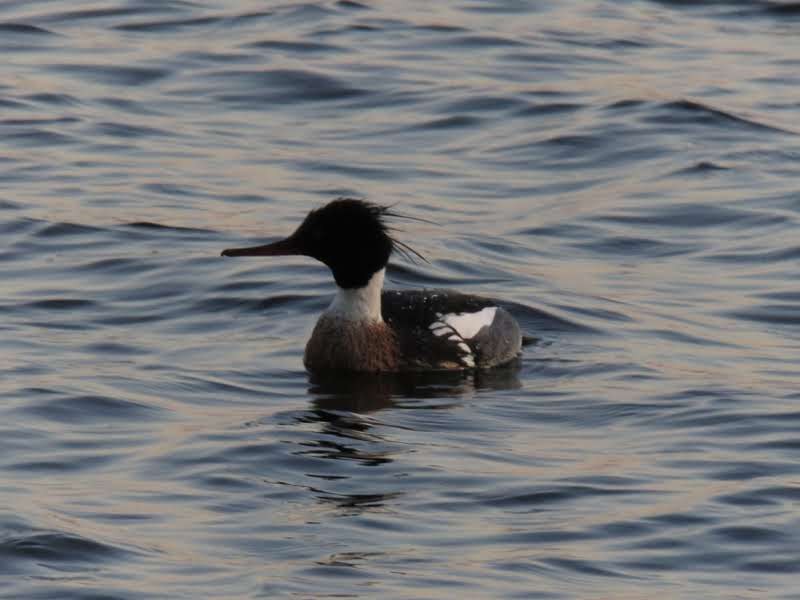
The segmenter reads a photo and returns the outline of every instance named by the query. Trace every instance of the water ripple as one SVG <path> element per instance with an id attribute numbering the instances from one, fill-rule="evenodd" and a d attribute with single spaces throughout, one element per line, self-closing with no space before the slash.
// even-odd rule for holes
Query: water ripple
<path id="1" fill-rule="evenodd" d="M 47 67 L 51 71 L 58 73 L 65 73 L 94 82 L 113 85 L 128 86 L 137 86 L 149 84 L 167 76 L 170 72 L 164 69 L 134 66 L 109 66 L 101 64 L 54 64 Z"/>
<path id="2" fill-rule="evenodd" d="M 368 91 L 348 84 L 335 78 L 306 69 L 269 69 L 254 71 L 244 71 L 228 70 L 211 75 L 210 78 L 224 85 L 228 91 L 216 95 L 221 102 L 244 106 L 255 106 L 265 102 L 278 103 L 343 100 L 365 95 Z"/>
<path id="3" fill-rule="evenodd" d="M 0 32 L 8 34 L 37 35 L 53 35 L 53 32 L 41 27 L 23 23 L 0 23 Z"/>
<path id="4" fill-rule="evenodd" d="M 0 306 L 0 577 L 2 598 L 120 598 L 383 597 L 622 598 L 657 594 L 690 598 L 796 596 L 798 471 L 798 256 L 796 3 L 719 1 L 431 3 L 421 7 L 351 1 L 285 3 L 122 0 L 87 2 L 2 2 L 0 209 L 2 299 Z M 304 343 L 336 289 L 325 267 L 304 256 L 221 260 L 221 249 L 285 237 L 309 210 L 339 195 L 364 197 L 415 218 L 391 224 L 428 262 L 391 258 L 388 287 L 458 289 L 494 298 L 518 319 L 526 339 L 521 357 L 493 371 L 399 375 L 307 374 L 302 365 Z"/>

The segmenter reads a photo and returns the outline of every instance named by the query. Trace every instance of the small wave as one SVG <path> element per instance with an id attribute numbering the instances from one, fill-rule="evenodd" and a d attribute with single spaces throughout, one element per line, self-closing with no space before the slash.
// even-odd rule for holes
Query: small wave
<path id="1" fill-rule="evenodd" d="M 85 352 L 102 356 L 131 356 L 146 355 L 149 351 L 126 344 L 109 342 L 103 342 L 101 343 L 94 343 L 85 345 L 81 349 Z"/>
<path id="2" fill-rule="evenodd" d="M 0 221 L 0 233 L 5 234 L 11 234 L 24 232 L 33 228 L 39 224 L 39 221 L 29 218 L 21 218 L 17 219 L 11 219 L 7 221 Z M 20 208 L 16 205 L 10 202 L 8 207 L 2 206 L 2 202 L 0 202 L 0 209 L 12 210 Z"/>
<path id="3" fill-rule="evenodd" d="M 717 536 L 722 540 L 726 542 L 741 544 L 760 544 L 766 542 L 774 543 L 788 539 L 788 536 L 783 532 L 775 529 L 763 527 L 743 526 L 726 526 L 724 527 L 719 527 L 710 531 L 711 535 Z"/>
<path id="4" fill-rule="evenodd" d="M 740 567 L 742 571 L 754 573 L 777 574 L 795 574 L 800 573 L 800 564 L 796 559 L 792 558 L 787 559 L 785 558 L 769 559 L 759 558 L 744 562 Z"/>
<path id="5" fill-rule="evenodd" d="M 144 115 L 148 116 L 161 114 L 161 111 L 154 108 L 152 104 L 144 104 L 128 98 L 112 97 L 106 97 L 104 98 L 98 98 L 97 102 L 113 108 L 122 112 L 134 115 Z"/>
<path id="6" fill-rule="evenodd" d="M 720 495 L 715 498 L 716 501 L 721 503 L 744 507 L 767 506 L 773 506 L 785 504 L 792 505 L 800 502 L 800 486 L 763 486 L 743 491 Z"/>
<path id="7" fill-rule="evenodd" d="M 609 141 L 605 136 L 599 135 L 588 135 L 572 134 L 570 135 L 561 135 L 552 137 L 545 140 L 542 143 L 558 148 L 565 148 L 571 151 L 578 149 L 584 150 L 608 145 Z"/>
<path id="8" fill-rule="evenodd" d="M 41 35 L 56 35 L 55 33 L 44 28 L 32 25 L 21 23 L 0 23 L 0 33 L 7 34 Z"/>
<path id="9" fill-rule="evenodd" d="M 351 0 L 338 0 L 336 4 L 342 8 L 356 10 L 368 10 L 370 7 L 362 3 Z"/>
<path id="10" fill-rule="evenodd" d="M 68 396 L 54 399 L 34 400 L 25 406 L 22 411 L 46 420 L 64 423 L 102 423 L 110 420 L 133 421 L 151 420 L 159 416 L 160 411 L 153 406 L 141 404 L 133 401 L 108 396 L 85 395 L 81 396 Z"/>
<path id="11" fill-rule="evenodd" d="M 643 258 L 656 258 L 680 255 L 690 253 L 697 250 L 693 245 L 673 243 L 646 238 L 629 236 L 607 236 L 605 237 L 597 237 L 590 241 L 573 244 L 573 246 L 594 253 L 602 255 L 616 255 L 633 259 L 634 257 Z"/>
<path id="12" fill-rule="evenodd" d="M 222 17 L 207 16 L 203 17 L 169 20 L 127 23 L 116 25 L 112 28 L 120 31 L 152 33 L 171 32 L 189 28 L 202 27 L 210 25 L 215 25 L 223 21 Z"/>
<path id="13" fill-rule="evenodd" d="M 0 199 L 0 210 L 18 210 L 21 208 L 20 205 L 14 202 L 7 200 Z M 7 224 L 2 224 L 5 225 Z"/>
<path id="14" fill-rule="evenodd" d="M 742 346 L 731 343 L 721 341 L 708 337 L 701 337 L 689 334 L 681 331 L 668 329 L 651 329 L 642 332 L 663 340 L 700 347 L 720 347 L 737 348 Z"/>
<path id="15" fill-rule="evenodd" d="M 656 209 L 652 209 L 645 213 L 604 215 L 597 217 L 598 221 L 628 225 L 643 225 L 673 228 L 705 228 L 723 226 L 737 226 L 741 228 L 761 227 L 773 225 L 788 221 L 788 217 L 751 210 L 739 209 L 703 203 L 692 204 L 680 203 Z"/>
<path id="16" fill-rule="evenodd" d="M 728 167 L 711 161 L 699 161 L 689 166 L 672 172 L 668 175 L 675 176 L 694 175 L 705 176 L 732 170 L 732 167 Z"/>
<path id="17" fill-rule="evenodd" d="M 607 58 L 587 50 L 582 53 L 575 52 L 573 48 L 573 52 L 545 52 L 540 50 L 533 52 L 509 52 L 503 55 L 502 59 L 511 63 L 521 63 L 527 66 L 535 66 L 544 71 L 552 69 L 560 73 L 559 65 L 589 66 L 593 65 L 609 67 L 614 66 L 619 66 L 620 61 L 611 58 Z"/>
<path id="18" fill-rule="evenodd" d="M 147 2 L 149 3 L 139 3 L 135 7 L 123 8 L 85 8 L 70 10 L 49 12 L 38 18 L 46 22 L 60 22 L 81 21 L 107 19 L 136 15 L 140 16 L 147 13 L 154 14 L 166 14 L 176 12 L 181 3 L 177 2 L 161 3 Z"/>
<path id="19" fill-rule="evenodd" d="M 240 280 L 218 285 L 212 289 L 216 292 L 221 292 L 226 293 L 246 291 L 255 291 L 264 290 L 266 284 L 262 281 L 258 280 L 243 281 Z"/>
<path id="20" fill-rule="evenodd" d="M 390 282 L 408 284 L 410 285 L 443 286 L 447 285 L 452 282 L 450 278 L 434 274 L 430 270 L 418 267 L 408 264 L 404 264 L 393 261 L 387 267 L 388 278 Z"/>
<path id="21" fill-rule="evenodd" d="M 695 528 L 699 526 L 713 524 L 718 521 L 715 517 L 708 515 L 701 515 L 687 512 L 685 513 L 666 513 L 651 517 L 648 520 L 655 522 L 661 527 L 678 528 L 685 528 L 690 527 Z"/>
<path id="22" fill-rule="evenodd" d="M 61 74 L 65 73 L 72 74 L 84 79 L 105 84 L 125 86 L 135 86 L 146 85 L 168 76 L 170 72 L 165 69 L 143 67 L 121 66 L 110 66 L 99 64 L 52 64 L 47 68 L 55 73 Z"/>
<path id="23" fill-rule="evenodd" d="M 38 532 L 22 535 L 17 535 L 0 538 L 0 555 L 6 560 L 25 560 L 48 563 L 103 563 L 127 555 L 128 551 L 84 537 L 64 532 Z"/>
<path id="24" fill-rule="evenodd" d="M 498 507 L 529 508 L 544 504 L 561 503 L 586 498 L 641 493 L 645 490 L 634 488 L 617 488 L 583 485 L 563 485 L 558 487 L 535 488 L 527 490 L 517 490 L 498 494 L 494 493 L 482 499 L 481 502 L 490 506 Z"/>
<path id="25" fill-rule="evenodd" d="M 204 233 L 202 234 L 214 233 L 210 230 L 192 227 L 169 225 L 147 221 L 136 221 L 134 222 L 127 223 L 122 226 L 138 230 L 159 232 L 182 233 Z"/>
<path id="26" fill-rule="evenodd" d="M 207 78 L 225 83 L 226 91 L 217 95 L 218 99 L 226 103 L 257 106 L 262 110 L 265 102 L 280 103 L 326 101 L 334 101 L 355 98 L 369 94 L 368 90 L 350 85 L 334 77 L 309 70 L 293 69 L 268 69 L 264 70 L 228 70 L 211 74 Z"/>
<path id="27" fill-rule="evenodd" d="M 240 14 L 234 16 L 228 17 L 228 23 L 231 25 L 237 25 L 254 24 L 253 22 L 265 20 L 274 15 L 274 11 L 270 10 L 262 10 L 258 11 L 254 11 Z"/>
<path id="28" fill-rule="evenodd" d="M 593 333 L 598 333 L 595 329 L 591 327 L 541 309 L 514 302 L 504 301 L 500 303 L 519 321 L 523 331 L 534 332 Z"/>
<path id="29" fill-rule="evenodd" d="M 344 47 L 316 42 L 295 41 L 281 40 L 263 40 L 261 41 L 248 43 L 246 47 L 280 51 L 290 53 L 305 54 L 323 52 L 342 52 L 349 51 Z"/>
<path id="30" fill-rule="evenodd" d="M 527 45 L 522 42 L 508 37 L 484 35 L 467 35 L 463 36 L 447 38 L 441 43 L 449 47 L 475 48 L 476 49 L 498 47 L 514 47 Z"/>
<path id="31" fill-rule="evenodd" d="M 454 115 L 452 116 L 433 120 L 411 126 L 406 130 L 439 130 L 459 128 L 473 127 L 480 124 L 483 120 L 467 115 Z"/>
<path id="32" fill-rule="evenodd" d="M 800 306 L 792 304 L 770 304 L 748 309 L 730 311 L 724 314 L 730 317 L 771 325 L 776 325 L 797 327 L 800 326 Z"/>
<path id="33" fill-rule="evenodd" d="M 553 225 L 545 225 L 521 229 L 513 231 L 514 236 L 533 237 L 545 237 L 556 238 L 559 240 L 569 239 L 580 240 L 592 239 L 596 234 L 596 230 L 592 227 L 585 225 L 574 223 L 560 223 Z"/>
<path id="34" fill-rule="evenodd" d="M 7 131 L 3 133 L 4 140 L 11 143 L 16 146 L 33 147 L 37 146 L 41 147 L 43 146 L 47 147 L 73 144 L 77 143 L 77 139 L 66 134 L 41 128 L 31 128 L 21 131 Z"/>
<path id="35" fill-rule="evenodd" d="M 5 98 L 0 98 L 0 107 L 8 108 L 13 109 L 23 109 L 28 108 L 29 104 L 18 101 Z"/>
<path id="36" fill-rule="evenodd" d="M 703 260 L 740 265 L 747 264 L 760 265 L 771 264 L 786 261 L 795 261 L 800 258 L 800 246 L 791 246 L 789 247 L 771 250 L 760 248 L 744 251 L 720 251 L 702 256 Z"/>
<path id="37" fill-rule="evenodd" d="M 800 3 L 796 2 L 768 2 L 766 5 L 762 6 L 762 10 L 767 14 L 785 17 L 800 17 Z"/>
<path id="38" fill-rule="evenodd" d="M 126 139 L 161 136 L 174 136 L 174 133 L 142 125 L 133 125 L 128 123 L 108 122 L 102 122 L 97 124 L 93 128 L 95 133 L 101 136 L 105 136 Z"/>
<path id="39" fill-rule="evenodd" d="M 273 295 L 260 301 L 257 308 L 261 311 L 282 307 L 287 305 L 305 307 L 307 311 L 314 312 L 318 312 L 327 304 L 328 300 L 327 296 L 309 295 L 281 294 L 283 295 Z"/>
<path id="40" fill-rule="evenodd" d="M 615 577 L 628 578 L 631 576 L 621 571 L 602 567 L 588 560 L 584 560 L 565 558 L 551 558 L 543 560 L 544 564 L 575 574 L 604 577 Z"/>
<path id="41" fill-rule="evenodd" d="M 31 126 L 72 124 L 80 122 L 79 118 L 72 117 L 55 117 L 53 118 L 34 118 L 12 119 L 4 119 L 0 121 L 0 126 L 7 127 L 20 127 Z"/>
<path id="42" fill-rule="evenodd" d="M 51 311 L 60 310 L 72 311 L 76 310 L 97 309 L 97 304 L 91 300 L 81 299 L 55 298 L 36 301 L 25 304 L 25 308 Z"/>
<path id="43" fill-rule="evenodd" d="M 748 6 L 738 7 L 724 14 L 725 17 L 736 19 L 751 19 L 761 17 L 787 19 L 792 20 L 800 16 L 800 3 L 783 0 L 761 0 L 742 4 L 750 5 Z"/>
<path id="44" fill-rule="evenodd" d="M 629 98 L 616 101 L 606 106 L 606 110 L 627 110 L 635 108 L 638 108 L 647 104 L 647 101 L 639 99 L 633 98 Z"/>
<path id="45" fill-rule="evenodd" d="M 40 93 L 31 94 L 25 97 L 26 100 L 33 102 L 56 106 L 71 106 L 80 104 L 80 100 L 76 97 L 70 94 L 63 93 L 44 92 Z M 73 122 L 78 122 L 78 119 L 73 119 Z"/>
<path id="46" fill-rule="evenodd" d="M 525 102 L 514 97 L 496 96 L 485 96 L 475 96 L 465 99 L 460 99 L 449 103 L 442 107 L 441 111 L 448 114 L 466 112 L 480 112 L 501 111 L 508 110 L 525 106 Z"/>
<path id="47" fill-rule="evenodd" d="M 657 114 L 650 114 L 643 119 L 648 122 L 669 125 L 683 124 L 708 125 L 722 127 L 735 126 L 781 133 L 794 133 L 782 128 L 764 123 L 752 118 L 745 117 L 695 101 L 686 99 L 682 99 L 665 103 L 657 106 Z"/>
<path id="48" fill-rule="evenodd" d="M 72 269 L 74 270 L 96 274 L 112 275 L 131 275 L 146 272 L 157 268 L 157 265 L 138 259 L 122 257 L 111 257 L 87 262 Z"/>
<path id="49" fill-rule="evenodd" d="M 275 21 L 287 25 L 293 25 L 300 23 L 307 25 L 317 22 L 324 22 L 326 19 L 338 16 L 339 12 L 334 9 L 323 6 L 319 3 L 303 2 L 298 3 L 289 3 L 285 4 L 273 14 Z"/>
<path id="50" fill-rule="evenodd" d="M 388 181 L 402 179 L 408 175 L 395 166 L 387 165 L 386 167 L 370 166 L 368 164 L 356 165 L 346 163 L 315 160 L 297 160 L 296 164 L 310 171 L 322 173 L 332 173 L 360 179 L 379 181 Z"/>
<path id="51" fill-rule="evenodd" d="M 544 103 L 531 104 L 515 112 L 515 116 L 525 117 L 574 112 L 586 108 L 585 104 L 562 102 L 542 102 Z"/>
<path id="52" fill-rule="evenodd" d="M 95 227 L 73 223 L 65 222 L 57 222 L 48 224 L 35 233 L 35 237 L 46 238 L 57 238 L 71 236 L 80 236 L 96 234 L 102 232 L 102 229 Z"/>
<path id="53" fill-rule="evenodd" d="M 130 313 L 125 314 L 121 313 L 95 318 L 93 321 L 96 325 L 115 326 L 125 326 L 136 325 L 159 322 L 174 318 L 175 314 L 167 314 L 163 309 L 156 312 L 138 312 L 134 314 Z M 159 297 L 157 290 L 149 290 L 152 300 Z"/>

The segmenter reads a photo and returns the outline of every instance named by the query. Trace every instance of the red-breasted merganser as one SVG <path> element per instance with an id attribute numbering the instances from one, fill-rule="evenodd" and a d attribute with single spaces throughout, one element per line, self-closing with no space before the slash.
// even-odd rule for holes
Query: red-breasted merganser
<path id="1" fill-rule="evenodd" d="M 520 353 L 522 337 L 518 324 L 508 312 L 487 298 L 440 290 L 400 291 L 382 291 L 385 269 L 394 248 L 409 249 L 406 245 L 391 237 L 383 218 L 393 215 L 386 207 L 355 199 L 339 198 L 309 213 L 295 232 L 285 239 L 261 246 L 223 250 L 222 256 L 269 256 L 302 255 L 315 258 L 330 268 L 338 288 L 332 303 L 321 315 L 306 346 L 303 364 L 311 371 L 337 370 L 371 372 L 484 369 L 510 362 Z"/>

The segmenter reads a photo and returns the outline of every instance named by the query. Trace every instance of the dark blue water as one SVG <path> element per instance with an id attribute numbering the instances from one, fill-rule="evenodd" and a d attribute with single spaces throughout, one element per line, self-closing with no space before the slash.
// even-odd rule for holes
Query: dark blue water
<path id="1" fill-rule="evenodd" d="M 0 279 L 0 597 L 48 599 L 276 598 L 800 598 L 800 236 L 800 3 L 784 1 L 340 2 L 18 1 L 0 3 Z M 427 256 L 430 264 L 393 261 L 388 278 L 394 288 L 445 287 L 492 296 L 506 303 L 535 343 L 526 347 L 519 368 L 472 375 L 316 379 L 304 372 L 300 356 L 317 314 L 329 301 L 333 284 L 325 267 L 304 259 L 223 260 L 218 251 L 287 234 L 308 209 L 342 194 L 362 196 L 432 223 L 402 221 L 400 238 Z"/>

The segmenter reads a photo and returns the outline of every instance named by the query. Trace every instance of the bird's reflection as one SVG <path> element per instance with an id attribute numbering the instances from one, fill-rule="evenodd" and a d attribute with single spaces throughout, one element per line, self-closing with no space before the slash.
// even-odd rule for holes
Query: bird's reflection
<path id="1" fill-rule="evenodd" d="M 410 410 L 445 409 L 456 406 L 464 399 L 482 391 L 517 389 L 521 387 L 518 363 L 507 367 L 470 373 L 454 372 L 437 372 L 390 374 L 318 373 L 310 375 L 308 391 L 312 406 L 297 419 L 304 424 L 315 423 L 319 429 L 302 443 L 298 455 L 338 461 L 334 474 L 321 472 L 306 475 L 326 481 L 325 488 L 315 490 L 319 501 L 334 506 L 343 514 L 358 514 L 382 509 L 403 494 L 402 468 L 395 461 L 410 449 L 401 430 L 407 427 L 392 419 L 383 419 L 375 413 L 388 409 Z M 369 477 L 363 477 L 363 466 L 370 469 Z"/>
<path id="2" fill-rule="evenodd" d="M 310 374 L 308 391 L 315 409 L 321 411 L 345 411 L 355 413 L 369 413 L 392 407 L 441 408 L 441 403 L 424 404 L 424 400 L 437 399 L 444 400 L 449 399 L 456 403 L 459 399 L 483 390 L 502 390 L 519 389 L 521 385 L 519 378 L 519 363 L 513 363 L 504 367 L 485 371 L 467 372 L 421 372 L 377 374 L 332 372 Z"/>

